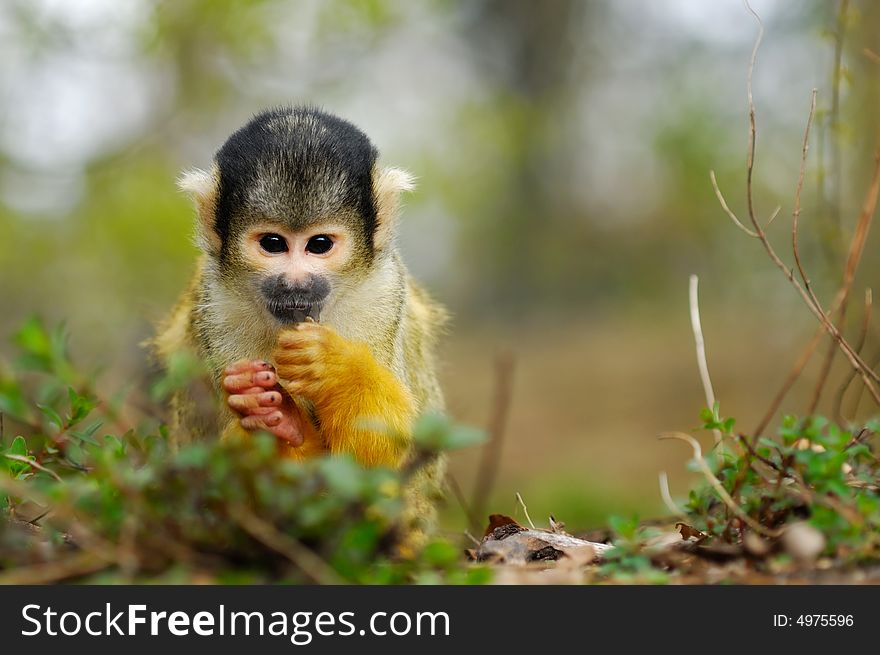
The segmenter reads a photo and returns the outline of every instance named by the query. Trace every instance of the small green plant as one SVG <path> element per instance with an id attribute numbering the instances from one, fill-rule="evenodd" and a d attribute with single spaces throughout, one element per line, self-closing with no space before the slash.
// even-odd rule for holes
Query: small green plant
<path id="1" fill-rule="evenodd" d="M 486 581 L 486 568 L 462 565 L 459 549 L 443 540 L 432 541 L 414 559 L 398 557 L 403 504 L 401 494 L 416 466 L 442 450 L 476 443 L 481 435 L 438 416 L 426 416 L 415 426 L 416 464 L 403 471 L 363 468 L 347 457 L 325 457 L 301 463 L 276 457 L 276 441 L 264 434 L 245 441 L 206 441 L 177 449 L 171 447 L 166 430 L 156 416 L 147 416 L 141 426 L 127 427 L 119 416 L 124 399 L 111 403 L 100 398 L 90 377 L 80 375 L 68 355 L 62 330 L 47 332 L 37 320 L 30 320 L 15 338 L 22 355 L 0 373 L 0 410 L 4 415 L 4 430 L 16 429 L 16 436 L 0 443 L 0 582 L 40 582 L 73 579 L 107 582 L 149 580 L 163 581 L 373 583 L 430 582 L 470 583 Z M 154 396 L 161 397 L 184 376 L 176 370 L 155 385 Z"/>

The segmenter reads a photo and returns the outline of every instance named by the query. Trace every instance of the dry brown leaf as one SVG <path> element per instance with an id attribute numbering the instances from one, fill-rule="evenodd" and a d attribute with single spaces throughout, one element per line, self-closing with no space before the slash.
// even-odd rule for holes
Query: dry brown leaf
<path id="1" fill-rule="evenodd" d="M 508 525 L 513 525 L 522 528 L 522 526 L 514 519 L 506 515 L 500 514 L 491 514 L 489 517 L 489 523 L 484 532 L 483 537 L 487 537 L 491 534 L 498 528 Z"/>
<path id="2" fill-rule="evenodd" d="M 682 540 L 686 541 L 692 538 L 698 541 L 706 539 L 707 535 L 687 524 L 682 522 L 679 522 L 674 525 L 679 530 Z"/>

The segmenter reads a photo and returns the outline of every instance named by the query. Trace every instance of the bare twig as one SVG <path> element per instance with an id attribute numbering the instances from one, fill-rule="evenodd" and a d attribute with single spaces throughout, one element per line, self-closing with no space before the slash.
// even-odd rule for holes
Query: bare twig
<path id="1" fill-rule="evenodd" d="M 690 444 L 694 453 L 694 458 L 703 474 L 722 500 L 734 514 L 754 531 L 769 537 L 780 537 L 781 531 L 767 528 L 755 520 L 739 507 L 711 470 L 702 455 L 702 451 L 699 442 L 692 436 L 684 433 L 672 432 L 659 435 L 658 439 L 676 439 Z"/>
<path id="2" fill-rule="evenodd" d="M 866 288 L 865 293 L 863 319 L 859 337 L 856 346 L 856 351 L 861 353 L 867 341 L 869 330 L 872 311 L 873 298 L 871 288 Z M 845 394 L 857 374 L 855 370 L 851 370 L 848 376 L 838 389 L 834 402 L 833 413 L 837 422 L 842 424 L 844 420 L 842 413 L 842 405 Z"/>
<path id="3" fill-rule="evenodd" d="M 878 191 L 880 191 L 880 148 L 875 154 L 875 169 L 873 178 L 859 215 L 855 231 L 852 238 L 841 285 L 835 300 L 835 306 L 830 313 L 834 314 L 836 309 L 838 315 L 836 321 L 838 325 L 842 325 L 847 311 L 849 296 L 859 263 L 863 254 L 878 199 Z M 814 395 L 814 403 L 810 406 L 814 411 L 830 369 L 835 350 L 831 347 L 826 356 L 821 375 L 817 384 Z M 861 349 L 857 348 L 855 352 L 859 353 Z"/>
<path id="4" fill-rule="evenodd" d="M 854 416 L 858 414 L 858 410 L 861 403 L 862 395 L 863 397 L 864 385 L 858 387 L 856 394 L 856 396 L 851 413 Z M 870 364 L 871 367 L 877 371 L 880 366 L 880 353 L 878 353 Z"/>
<path id="5" fill-rule="evenodd" d="M 479 518 L 474 515 L 456 478 L 451 474 L 447 474 L 447 482 L 463 512 L 471 530 L 478 532 L 480 528 Z"/>
<path id="6" fill-rule="evenodd" d="M 746 227 L 729 207 L 718 185 L 714 170 L 710 170 L 709 175 L 717 199 L 722 208 L 735 225 L 741 230 L 749 236 L 754 238 L 758 238 L 758 234 Z M 775 213 L 773 217 L 775 219 Z"/>
<path id="7" fill-rule="evenodd" d="M 840 144 L 840 91 L 843 74 L 842 63 L 849 0 L 840 0 L 836 21 L 832 74 L 831 105 L 829 113 L 829 125 L 831 136 L 831 158 L 830 169 L 833 177 L 832 182 L 832 190 L 833 198 L 825 207 L 830 210 L 835 246 L 839 240 L 841 227 L 841 184 L 842 156 Z"/>
<path id="8" fill-rule="evenodd" d="M 861 209 L 856 229 L 851 241 L 842 283 L 832 304 L 831 314 L 838 312 L 847 298 L 863 253 L 873 215 L 876 207 L 880 185 L 880 149 L 875 156 L 875 167 L 873 177 Z M 805 367 L 818 345 L 822 335 L 826 330 L 823 323 L 818 329 L 798 360 L 781 388 L 755 432 L 755 438 L 761 435 L 783 400 Z M 852 367 L 853 375 L 859 375 L 864 381 L 865 375 L 856 367 Z M 871 373 L 878 366 L 876 362 L 867 366 Z M 859 387 L 857 401 L 861 398 L 863 388 Z M 870 384 L 864 387 L 870 389 Z"/>
<path id="9" fill-rule="evenodd" d="M 686 513 L 674 500 L 671 495 L 668 482 L 668 477 L 666 471 L 660 471 L 658 475 L 658 479 L 661 497 L 664 503 L 671 513 L 685 520 L 690 520 Z"/>
<path id="10" fill-rule="evenodd" d="M 797 268 L 806 287 L 810 289 L 810 282 L 801 261 L 798 244 L 798 231 L 801 206 L 801 197 L 804 181 L 809 148 L 809 137 L 816 106 L 817 91 L 814 87 L 811 94 L 811 103 L 803 139 L 802 153 L 792 215 L 792 248 Z"/>
<path id="11" fill-rule="evenodd" d="M 230 514 L 237 524 L 255 539 L 272 550 L 284 556 L 305 575 L 318 584 L 343 584 L 342 580 L 337 574 L 321 557 L 298 541 L 279 531 L 271 524 L 260 518 L 244 507 L 234 506 L 230 508 Z"/>
<path id="12" fill-rule="evenodd" d="M 857 370 L 872 398 L 880 405 L 880 393 L 874 383 L 880 382 L 880 378 L 860 357 L 842 335 L 838 328 L 831 321 L 809 285 L 800 283 L 791 269 L 787 267 L 777 254 L 756 217 L 753 200 L 752 181 L 756 136 L 755 108 L 752 91 L 752 80 L 758 49 L 762 40 L 764 31 L 760 18 L 746 0 L 745 6 L 758 23 L 759 31 L 750 60 L 747 81 L 747 90 L 749 110 L 749 133 L 746 189 L 748 213 L 754 230 L 771 260 L 782 272 L 804 301 L 808 308 L 837 343 L 839 348 L 848 359 L 853 368 Z M 872 202 L 866 204 L 872 215 L 876 200 L 875 196 Z M 877 194 L 873 192 L 874 183 L 869 194 L 869 199 Z M 812 109 L 808 127 L 812 119 Z M 876 181 L 880 186 L 880 178 Z"/>
<path id="13" fill-rule="evenodd" d="M 58 474 L 33 460 L 25 456 L 10 454 L 4 454 L 5 458 L 23 463 L 37 470 L 47 473 L 57 481 L 63 483 L 62 479 Z"/>
<path id="14" fill-rule="evenodd" d="M 0 585 L 23 585 L 46 584 L 83 576 L 103 570 L 111 566 L 112 562 L 104 559 L 91 552 L 82 551 L 62 559 L 50 562 L 15 568 L 0 573 Z"/>
<path id="15" fill-rule="evenodd" d="M 820 325 L 816 330 L 811 340 L 804 349 L 792 368 L 781 387 L 771 402 L 770 406 L 753 432 L 755 441 L 761 436 L 780 407 L 785 397 L 798 379 L 812 356 L 825 333 L 824 328 Z"/>
<path id="16" fill-rule="evenodd" d="M 534 524 L 531 519 L 528 513 L 527 507 L 522 497 L 519 492 L 516 492 L 516 498 L 518 501 L 531 528 L 536 529 Z"/>
<path id="17" fill-rule="evenodd" d="M 478 531 L 481 527 L 473 522 L 486 516 L 488 500 L 496 479 L 509 413 L 512 394 L 515 360 L 511 352 L 507 352 L 497 356 L 495 364 L 495 388 L 491 415 L 488 427 L 488 440 L 483 449 L 470 505 L 473 529 Z"/>
<path id="18" fill-rule="evenodd" d="M 714 413 L 715 409 L 715 396 L 709 372 L 705 350 L 705 345 L 701 325 L 698 296 L 698 275 L 691 275 L 689 282 L 689 300 L 691 324 L 695 342 L 698 366 L 708 408 Z M 722 441 L 722 434 L 717 428 L 713 430 L 716 446 Z"/>

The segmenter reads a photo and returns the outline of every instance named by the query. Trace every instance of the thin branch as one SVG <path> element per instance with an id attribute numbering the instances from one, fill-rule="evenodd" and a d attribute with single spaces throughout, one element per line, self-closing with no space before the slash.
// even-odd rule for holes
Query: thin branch
<path id="1" fill-rule="evenodd" d="M 709 175 L 717 199 L 722 208 L 735 225 L 741 230 L 749 236 L 754 238 L 758 238 L 758 234 L 746 227 L 729 207 L 718 185 L 714 170 L 710 170 Z M 773 217 L 775 218 L 775 213 Z"/>
<path id="2" fill-rule="evenodd" d="M 28 585 L 53 583 L 98 572 L 111 566 L 112 562 L 102 558 L 91 552 L 83 551 L 55 561 L 10 569 L 0 573 L 0 585 Z"/>
<path id="3" fill-rule="evenodd" d="M 802 373 L 825 333 L 824 326 L 818 326 L 811 340 L 802 352 L 787 376 L 781 387 L 771 402 L 770 406 L 753 432 L 753 437 L 755 441 L 761 436 L 780 407 L 784 399 Z"/>
<path id="4" fill-rule="evenodd" d="M 495 363 L 495 388 L 491 415 L 488 427 L 488 440 L 483 449 L 470 504 L 473 530 L 478 531 L 481 527 L 474 522 L 486 516 L 489 497 L 493 489 L 501 456 L 502 447 L 507 425 L 512 395 L 515 360 L 511 352 L 499 354 Z"/>
<path id="5" fill-rule="evenodd" d="M 6 459 L 17 461 L 28 465 L 37 470 L 47 473 L 57 481 L 62 483 L 64 482 L 58 474 L 33 460 L 25 456 L 12 454 L 3 454 Z"/>
<path id="6" fill-rule="evenodd" d="M 840 91 L 843 74 L 842 65 L 844 40 L 846 33 L 846 23 L 849 0 L 840 0 L 836 21 L 832 76 L 831 105 L 829 116 L 829 124 L 831 135 L 831 157 L 832 189 L 833 199 L 826 205 L 830 207 L 835 247 L 840 237 L 841 225 L 841 184 L 842 156 L 840 142 Z"/>
<path id="7" fill-rule="evenodd" d="M 304 574 L 318 584 L 343 584 L 342 580 L 334 570 L 321 558 L 313 551 L 297 540 L 279 531 L 271 524 L 258 517 L 249 510 L 240 506 L 232 506 L 230 510 L 230 514 L 234 521 L 252 537 L 272 550 L 284 556 Z"/>
<path id="8" fill-rule="evenodd" d="M 752 91 L 752 80 L 758 49 L 762 40 L 764 31 L 760 18 L 746 0 L 744 0 L 746 8 L 754 17 L 758 24 L 759 30 L 751 56 L 747 79 L 747 90 L 749 110 L 749 133 L 746 189 L 749 218 L 758 237 L 771 261 L 779 268 L 801 297 L 809 309 L 833 338 L 849 361 L 853 368 L 857 369 L 865 385 L 875 402 L 880 406 L 880 394 L 873 382 L 880 382 L 880 377 L 858 355 L 842 335 L 837 327 L 830 320 L 810 287 L 802 285 L 795 277 L 793 271 L 784 264 L 767 238 L 755 214 L 753 198 L 752 183 L 756 136 L 755 108 Z M 869 197 L 876 195 L 869 192 Z M 876 202 L 875 197 L 871 212 Z"/>
<path id="9" fill-rule="evenodd" d="M 811 102 L 804 134 L 801 159 L 792 215 L 792 246 L 795 262 L 805 286 L 810 289 L 810 282 L 801 261 L 798 244 L 798 231 L 801 206 L 801 197 L 804 181 L 809 148 L 809 137 L 816 106 L 817 91 L 814 87 L 811 94 Z"/>
<path id="10" fill-rule="evenodd" d="M 531 519 L 529 515 L 527 507 L 522 497 L 519 492 L 516 492 L 516 498 L 518 501 L 531 528 L 536 529 L 534 524 Z"/>
<path id="11" fill-rule="evenodd" d="M 865 291 L 863 318 L 862 324 L 858 340 L 856 346 L 856 351 L 861 353 L 866 343 L 869 332 L 873 301 L 872 289 L 868 288 Z M 856 371 L 851 370 L 848 376 L 838 389 L 835 399 L 833 411 L 836 421 L 841 424 L 844 422 L 842 411 L 843 399 L 849 387 L 856 376 Z"/>
<path id="12" fill-rule="evenodd" d="M 781 535 L 781 531 L 766 528 L 750 516 L 736 503 L 711 470 L 702 455 L 702 451 L 699 442 L 689 434 L 674 432 L 661 434 L 657 437 L 662 440 L 669 439 L 676 439 L 690 444 L 693 450 L 694 458 L 703 474 L 722 500 L 734 514 L 756 532 L 769 537 L 777 537 Z"/>
<path id="13" fill-rule="evenodd" d="M 689 282 L 689 300 L 691 324 L 695 342 L 697 361 L 708 409 L 713 412 L 716 400 L 708 368 L 703 335 L 701 325 L 698 296 L 698 275 L 691 275 Z M 722 434 L 716 427 L 713 431 L 716 445 L 722 442 Z"/>
<path id="14" fill-rule="evenodd" d="M 763 230 L 759 224 L 754 209 L 752 180 L 756 145 L 756 127 L 755 106 L 753 98 L 753 77 L 757 56 L 764 33 L 764 27 L 759 15 L 753 10 L 748 0 L 744 0 L 745 7 L 754 17 L 758 24 L 759 31 L 755 41 L 749 63 L 747 78 L 747 94 L 749 113 L 749 136 L 747 156 L 747 205 L 749 217 L 759 238 L 766 243 Z"/>
<path id="15" fill-rule="evenodd" d="M 874 174 L 859 215 L 857 226 L 851 241 L 842 283 L 832 304 L 831 314 L 837 313 L 848 296 L 864 251 L 870 226 L 877 202 L 880 189 L 880 149 L 875 154 L 875 165 Z M 823 323 L 819 328 L 790 373 L 755 432 L 755 438 L 761 435 L 783 400 L 806 365 L 817 347 L 822 335 L 826 330 Z M 865 375 L 856 365 L 850 369 L 864 381 Z M 874 374 L 869 377 L 877 378 L 873 370 L 878 363 L 868 364 L 868 369 Z M 859 387 L 856 406 L 861 398 L 863 389 Z M 870 389 L 870 384 L 864 386 Z"/>
<path id="16" fill-rule="evenodd" d="M 864 386 L 859 386 L 857 392 L 856 398 L 853 404 L 853 407 L 851 413 L 854 417 L 858 414 L 858 410 L 861 403 L 862 395 L 863 397 Z M 876 370 L 880 365 L 880 353 L 878 353 L 870 364 L 871 367 Z"/>
<path id="17" fill-rule="evenodd" d="M 843 325 L 848 306 L 849 295 L 866 243 L 877 201 L 878 190 L 880 187 L 880 149 L 875 155 L 875 175 L 861 210 L 851 242 L 840 290 L 835 300 L 835 306 L 837 313 L 836 324 Z M 832 342 L 824 360 L 822 370 L 816 386 L 810 408 L 809 414 L 814 413 L 829 373 L 833 360 L 836 351 Z M 857 348 L 855 353 L 860 354 L 861 348 Z M 831 314 L 835 314 L 835 309 L 831 309 Z"/>
<path id="18" fill-rule="evenodd" d="M 671 513 L 685 520 L 690 520 L 685 511 L 676 503 L 672 497 L 669 489 L 668 478 L 666 471 L 660 471 L 658 475 L 658 479 L 661 497 L 664 503 Z"/>
<path id="19" fill-rule="evenodd" d="M 480 529 L 479 521 L 478 517 L 474 515 L 456 478 L 450 472 L 447 476 L 447 482 L 464 514 L 470 529 L 476 532 Z"/>

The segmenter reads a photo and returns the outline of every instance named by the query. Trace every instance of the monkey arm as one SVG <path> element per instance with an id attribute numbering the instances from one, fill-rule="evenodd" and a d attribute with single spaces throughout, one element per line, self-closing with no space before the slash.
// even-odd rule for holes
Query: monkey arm
<path id="1" fill-rule="evenodd" d="M 280 334 L 274 357 L 277 373 L 283 387 L 294 397 L 301 396 L 313 403 L 323 439 L 331 453 L 351 453 L 359 463 L 368 466 L 383 465 L 393 467 L 399 466 L 407 453 L 415 410 L 409 394 L 393 373 L 378 362 L 365 344 L 348 341 L 329 327 L 313 323 L 303 323 Z"/>

